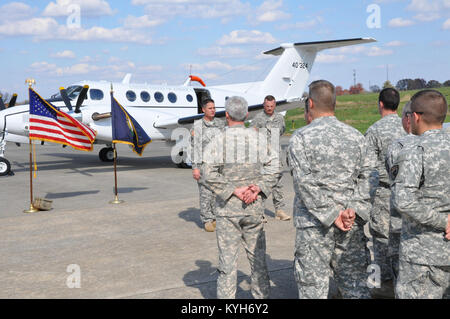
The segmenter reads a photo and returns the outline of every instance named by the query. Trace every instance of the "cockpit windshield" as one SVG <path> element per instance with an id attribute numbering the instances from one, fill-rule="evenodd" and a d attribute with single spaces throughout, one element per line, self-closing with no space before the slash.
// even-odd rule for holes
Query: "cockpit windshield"
<path id="1" fill-rule="evenodd" d="M 77 85 L 73 85 L 75 86 L 71 86 L 66 89 L 67 93 L 68 96 L 70 100 L 73 100 L 78 97 L 78 96 L 83 88 L 84 87 Z M 61 98 L 61 93 L 59 92 L 51 96 L 52 99 L 57 98 Z"/>

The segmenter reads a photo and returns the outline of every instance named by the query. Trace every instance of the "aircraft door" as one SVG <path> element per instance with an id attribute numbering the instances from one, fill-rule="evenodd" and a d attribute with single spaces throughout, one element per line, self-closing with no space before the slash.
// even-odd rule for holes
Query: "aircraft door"
<path id="1" fill-rule="evenodd" d="M 211 95 L 209 91 L 205 89 L 198 88 L 194 88 L 195 93 L 196 93 L 198 109 L 198 114 L 202 114 L 202 104 L 203 100 L 210 98 L 211 98 Z"/>

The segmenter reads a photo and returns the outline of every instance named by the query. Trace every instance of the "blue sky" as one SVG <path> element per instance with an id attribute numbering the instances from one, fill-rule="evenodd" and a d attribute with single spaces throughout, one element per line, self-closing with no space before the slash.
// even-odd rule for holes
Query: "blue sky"
<path id="1" fill-rule="evenodd" d="M 19 100 L 27 99 L 25 80 L 29 76 L 36 79 L 38 92 L 45 96 L 55 93 L 59 88 L 81 80 L 120 81 L 126 73 L 133 73 L 132 82 L 159 84 L 182 84 L 190 73 L 202 77 L 207 85 L 212 85 L 262 80 L 277 58 L 261 56 L 261 52 L 274 48 L 285 42 L 302 42 L 364 37 L 375 37 L 378 42 L 365 45 L 324 51 L 317 58 L 310 80 L 324 78 L 346 88 L 353 84 L 353 70 L 356 70 L 357 82 L 361 82 L 366 89 L 371 85 L 382 85 L 387 78 L 387 65 L 390 79 L 394 85 L 399 79 L 421 77 L 427 80 L 434 79 L 443 82 L 450 79 L 450 0 L 410 0 L 328 1 L 273 0 L 263 1 L 237 0 L 98 0 L 0 1 L 0 63 L 1 67 L 0 92 L 19 93 Z M 77 7 L 80 11 L 78 23 Z"/>

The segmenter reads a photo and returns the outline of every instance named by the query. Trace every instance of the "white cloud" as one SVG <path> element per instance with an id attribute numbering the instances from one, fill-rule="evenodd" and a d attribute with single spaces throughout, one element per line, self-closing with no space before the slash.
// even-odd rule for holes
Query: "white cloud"
<path id="1" fill-rule="evenodd" d="M 333 55 L 329 54 L 319 53 L 316 58 L 316 62 L 319 63 L 334 63 L 347 61 L 347 57 L 344 55 Z"/>
<path id="2" fill-rule="evenodd" d="M 50 2 L 44 10 L 43 15 L 50 17 L 57 17 L 68 16 L 73 12 L 69 9 L 71 5 L 79 5 L 81 10 L 81 14 L 88 16 L 97 16 L 112 15 L 113 11 L 110 6 L 108 2 L 104 0 L 56 0 L 56 2 Z"/>
<path id="3" fill-rule="evenodd" d="M 444 22 L 444 23 L 442 27 L 444 30 L 449 30 L 450 28 L 450 18 L 448 19 Z"/>
<path id="4" fill-rule="evenodd" d="M 34 14 L 36 10 L 32 8 L 28 5 L 20 2 L 11 2 L 0 7 L 0 21 L 14 21 L 26 19 L 30 18 Z"/>
<path id="5" fill-rule="evenodd" d="M 37 62 L 33 63 L 30 67 L 30 70 L 37 73 L 54 73 L 54 72 L 57 68 L 56 64 L 51 64 L 47 62 L 43 61 L 45 62 Z"/>
<path id="6" fill-rule="evenodd" d="M 224 35 L 218 42 L 219 45 L 240 44 L 252 44 L 256 43 L 261 44 L 259 43 L 271 44 L 276 42 L 275 38 L 269 33 L 265 33 L 257 30 L 234 30 L 228 35 Z"/>
<path id="7" fill-rule="evenodd" d="M 363 55 L 372 57 L 375 56 L 384 56 L 391 55 L 395 52 L 394 51 L 389 49 L 385 49 L 375 46 L 368 47 L 366 46 L 347 46 L 349 47 L 344 47 L 336 49 L 335 49 L 339 54 L 336 55 L 340 57 L 340 54 L 345 54 L 356 55 L 363 54 Z M 398 41 L 392 41 L 391 43 L 391 47 L 396 46 L 397 46 L 401 43 Z M 329 50 L 332 52 L 335 50 Z"/>
<path id="8" fill-rule="evenodd" d="M 428 22 L 437 20 L 443 17 L 448 19 L 450 16 L 450 0 L 412 0 L 410 4 L 407 8 L 407 10 L 417 12 L 419 13 L 413 18 L 422 22 Z"/>
<path id="9" fill-rule="evenodd" d="M 152 19 L 149 15 L 145 15 L 140 17 L 130 16 L 127 17 L 124 22 L 124 27 L 133 29 L 146 28 L 154 27 L 164 23 L 166 21 L 163 19 Z"/>
<path id="10" fill-rule="evenodd" d="M 58 23 L 54 19 L 50 18 L 34 18 L 30 20 L 21 20 L 14 23 L 7 23 L 0 26 L 0 34 L 8 36 L 40 36 L 51 33 L 58 28 Z"/>
<path id="11" fill-rule="evenodd" d="M 111 29 L 96 26 L 89 29 L 80 28 L 72 29 L 64 25 L 60 25 L 54 18 L 34 18 L 30 20 L 17 21 L 14 23 L 0 25 L 0 35 L 13 36 L 32 36 L 35 41 L 44 40 L 59 40 L 82 41 L 96 41 L 119 42 L 129 42 L 145 44 L 151 44 L 152 40 L 147 34 L 138 32 L 130 29 L 126 29 L 119 27 Z"/>
<path id="12" fill-rule="evenodd" d="M 449 4 L 448 0 L 412 0 L 410 4 L 407 8 L 407 10 L 419 12 L 435 12 L 440 10 L 444 7 L 446 7 L 450 8 L 450 4 Z"/>
<path id="13" fill-rule="evenodd" d="M 367 55 L 372 57 L 375 56 L 384 56 L 391 55 L 395 52 L 391 50 L 387 50 L 374 46 L 368 50 Z"/>
<path id="14" fill-rule="evenodd" d="M 107 65 L 98 65 L 91 62 L 94 60 L 89 58 L 82 62 L 67 66 L 59 66 L 45 61 L 41 62 L 36 62 L 30 65 L 29 71 L 48 76 L 68 77 L 84 75 L 89 76 L 95 79 L 102 77 L 109 80 L 113 79 L 122 78 L 127 73 L 133 73 L 133 75 L 147 75 L 153 72 L 160 72 L 163 70 L 163 66 L 153 65 L 147 65 L 137 66 L 133 61 L 126 61 L 115 58 L 108 61 Z M 100 63 L 105 61 L 96 61 Z"/>
<path id="15" fill-rule="evenodd" d="M 162 19 L 174 18 L 174 17 L 182 15 L 183 17 L 203 19 L 231 18 L 241 15 L 245 15 L 250 12 L 251 6 L 250 4 L 241 2 L 240 0 L 212 0 L 208 1 L 202 0 L 168 0 L 164 1 L 156 0 L 133 0 L 131 4 L 138 5 L 144 5 L 146 13 L 150 15 L 155 15 L 157 12 L 158 17 Z M 222 21 L 225 22 L 230 20 L 227 19 Z"/>
<path id="16" fill-rule="evenodd" d="M 267 0 L 262 3 L 260 7 L 257 8 L 255 13 L 249 18 L 253 23 L 257 23 L 272 22 L 284 19 L 288 19 L 292 16 L 290 14 L 278 9 L 284 4 L 282 0 L 275 1 L 271 0 Z"/>
<path id="17" fill-rule="evenodd" d="M 240 48 L 236 47 L 227 47 L 213 46 L 215 47 L 205 48 L 201 48 L 197 50 L 198 55 L 203 56 L 212 56 L 224 58 L 241 57 L 248 55 L 248 53 Z"/>
<path id="18" fill-rule="evenodd" d="M 63 50 L 65 51 L 58 52 L 51 55 L 51 57 L 55 58 L 66 59 L 72 59 L 76 58 L 76 56 L 74 52 L 70 50 Z"/>
<path id="19" fill-rule="evenodd" d="M 389 42 L 384 46 L 389 47 L 398 47 L 406 45 L 406 43 L 401 41 L 396 40 L 394 41 Z"/>
<path id="20" fill-rule="evenodd" d="M 415 24 L 415 22 L 411 20 L 401 18 L 400 16 L 399 18 L 395 18 L 389 21 L 388 26 L 393 27 L 406 27 L 411 26 Z"/>
<path id="21" fill-rule="evenodd" d="M 434 21 L 441 18 L 441 16 L 439 13 L 435 13 L 431 12 L 432 13 L 420 13 L 415 16 L 414 15 L 414 20 L 415 19 L 422 22 L 427 22 Z"/>
<path id="22" fill-rule="evenodd" d="M 310 20 L 293 23 L 289 23 L 283 24 L 277 28 L 281 30 L 298 29 L 309 29 L 315 27 L 323 21 L 324 20 L 320 17 L 316 17 Z"/>

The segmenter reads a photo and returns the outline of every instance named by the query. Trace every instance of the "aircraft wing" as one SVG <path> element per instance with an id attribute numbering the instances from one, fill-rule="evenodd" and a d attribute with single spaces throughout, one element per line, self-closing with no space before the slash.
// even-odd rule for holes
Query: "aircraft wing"
<path id="1" fill-rule="evenodd" d="M 169 129 L 178 127 L 183 126 L 188 126 L 194 123 L 194 121 L 203 118 L 203 114 L 199 114 L 193 116 L 178 118 L 173 118 L 158 120 L 154 123 L 154 128 L 164 128 Z M 299 99 L 288 101 L 287 100 L 277 101 L 276 112 L 282 112 L 299 107 L 301 107 L 303 100 Z M 255 115 L 263 110 L 263 104 L 259 104 L 257 105 L 253 105 L 248 107 L 249 112 L 249 116 L 247 120 L 253 119 Z M 216 111 L 216 117 L 225 119 L 225 111 Z"/>

